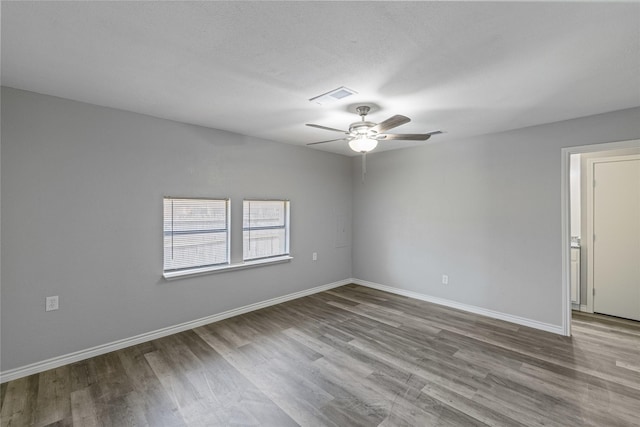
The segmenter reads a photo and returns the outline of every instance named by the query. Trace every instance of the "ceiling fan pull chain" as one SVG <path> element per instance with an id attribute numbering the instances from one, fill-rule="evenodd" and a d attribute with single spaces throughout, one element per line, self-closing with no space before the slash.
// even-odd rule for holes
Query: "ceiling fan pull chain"
<path id="1" fill-rule="evenodd" d="M 366 152 L 363 152 L 362 155 L 362 180 L 363 184 L 365 182 L 366 168 Z"/>

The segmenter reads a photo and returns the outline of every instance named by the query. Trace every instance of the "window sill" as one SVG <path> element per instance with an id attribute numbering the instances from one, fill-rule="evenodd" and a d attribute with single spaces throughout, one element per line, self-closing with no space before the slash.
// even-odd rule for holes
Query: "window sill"
<path id="1" fill-rule="evenodd" d="M 263 266 L 288 262 L 294 258 L 289 255 L 283 256 L 239 263 L 208 267 L 191 269 L 171 272 L 164 272 L 163 275 L 164 279 L 169 281 L 189 277 L 239 270 Z"/>

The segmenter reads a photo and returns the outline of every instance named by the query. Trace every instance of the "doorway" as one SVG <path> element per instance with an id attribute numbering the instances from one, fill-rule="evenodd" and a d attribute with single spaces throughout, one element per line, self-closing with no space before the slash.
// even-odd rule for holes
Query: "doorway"
<path id="1" fill-rule="evenodd" d="M 575 154 L 582 154 L 583 171 L 586 171 L 586 161 L 590 158 L 597 158 L 612 157 L 622 155 L 640 155 L 640 140 L 625 141 L 564 148 L 562 149 L 561 178 L 562 184 L 561 191 L 562 239 L 562 287 L 563 331 L 564 335 L 571 336 L 571 322 L 572 308 L 593 313 L 593 294 L 588 295 L 587 283 L 594 278 L 594 273 L 590 271 L 594 261 L 589 262 L 592 255 L 593 242 L 587 235 L 587 220 L 583 221 L 578 239 L 583 266 L 580 269 L 578 291 L 574 286 L 572 295 L 571 280 L 573 276 L 575 284 L 575 266 L 573 275 L 571 271 L 572 263 L 572 254 L 575 259 L 575 245 L 572 251 L 572 237 L 574 245 L 576 240 L 575 231 L 571 231 L 571 191 L 570 166 L 571 156 Z M 586 205 L 585 188 L 582 189 L 582 207 Z M 613 237 L 613 242 L 620 237 L 624 232 Z M 607 274 L 606 270 L 602 270 L 602 274 Z M 580 304 L 576 304 L 576 295 Z M 580 215 L 584 220 L 587 215 Z M 622 174 L 631 176 L 626 172 Z M 627 289 L 625 284 L 622 289 Z M 603 177 L 607 175 L 605 170 Z M 604 164 L 606 162 L 595 162 Z M 587 180 L 582 180 L 583 184 Z"/>

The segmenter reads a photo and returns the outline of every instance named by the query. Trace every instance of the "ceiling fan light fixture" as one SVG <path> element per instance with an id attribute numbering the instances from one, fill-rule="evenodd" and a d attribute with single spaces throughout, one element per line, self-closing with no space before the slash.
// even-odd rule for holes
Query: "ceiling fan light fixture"
<path id="1" fill-rule="evenodd" d="M 378 141 L 370 138 L 366 135 L 360 135 L 349 142 L 349 146 L 353 151 L 361 153 L 365 153 L 371 151 L 377 147 Z"/>

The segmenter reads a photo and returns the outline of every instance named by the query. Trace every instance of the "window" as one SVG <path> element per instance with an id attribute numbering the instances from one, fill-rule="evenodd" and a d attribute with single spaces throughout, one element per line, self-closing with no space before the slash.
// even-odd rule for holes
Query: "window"
<path id="1" fill-rule="evenodd" d="M 164 272 L 212 266 L 229 263 L 229 199 L 212 199 L 180 198 L 164 197 Z"/>
<path id="2" fill-rule="evenodd" d="M 243 205 L 243 261 L 282 256 L 289 254 L 289 201 L 283 200 L 244 200 Z"/>

